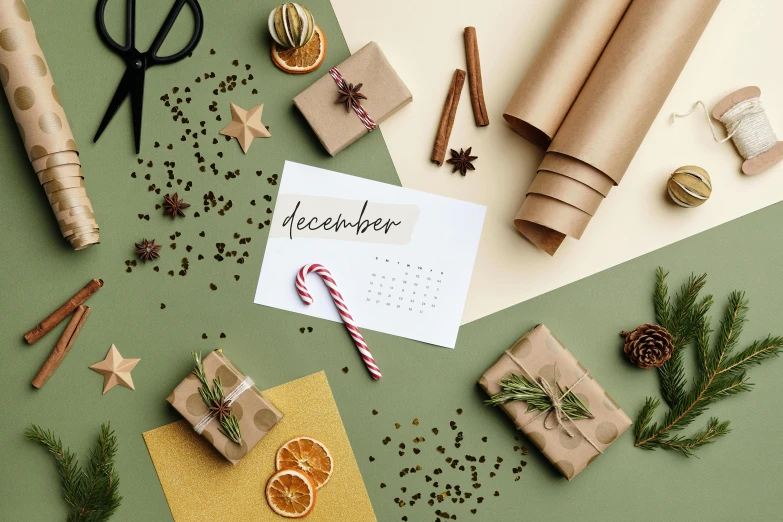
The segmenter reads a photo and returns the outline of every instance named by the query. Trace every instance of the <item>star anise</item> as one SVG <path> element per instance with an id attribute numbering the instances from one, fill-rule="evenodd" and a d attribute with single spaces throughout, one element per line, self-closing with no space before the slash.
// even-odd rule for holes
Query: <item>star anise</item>
<path id="1" fill-rule="evenodd" d="M 347 112 L 350 112 L 354 105 L 360 105 L 360 100 L 368 98 L 359 91 L 364 84 L 360 83 L 354 86 L 353 84 L 343 82 L 346 88 L 338 88 L 339 96 L 335 103 L 338 104 L 344 103 L 346 107 Z"/>
<path id="2" fill-rule="evenodd" d="M 190 207 L 190 204 L 185 203 L 184 200 L 179 199 L 178 194 L 174 193 L 173 197 L 168 194 L 164 195 L 163 214 L 166 215 L 171 215 L 174 220 L 178 215 L 183 217 L 185 216 L 184 209 Z"/>
<path id="3" fill-rule="evenodd" d="M 137 249 L 135 253 L 144 262 L 153 260 L 159 258 L 158 250 L 161 248 L 161 245 L 156 245 L 155 240 L 149 241 L 145 238 L 144 238 L 141 243 L 134 243 Z"/>
<path id="4" fill-rule="evenodd" d="M 476 170 L 472 163 L 478 157 L 470 155 L 472 148 L 471 146 L 466 150 L 460 149 L 459 154 L 456 150 L 452 149 L 450 151 L 452 157 L 446 162 L 453 165 L 452 173 L 459 171 L 464 177 L 468 170 Z"/>
<path id="5" fill-rule="evenodd" d="M 225 397 L 221 397 L 218 399 L 213 399 L 213 406 L 208 407 L 211 413 L 221 422 L 226 418 L 227 418 L 231 415 L 232 411 L 231 407 Z"/>

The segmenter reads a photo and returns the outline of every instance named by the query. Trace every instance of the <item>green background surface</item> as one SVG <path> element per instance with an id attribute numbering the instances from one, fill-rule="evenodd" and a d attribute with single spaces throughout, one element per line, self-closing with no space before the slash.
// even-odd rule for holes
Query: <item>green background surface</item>
<path id="1" fill-rule="evenodd" d="M 170 520 L 170 512 L 140 433 L 179 419 L 164 399 L 191 368 L 189 351 L 221 348 L 264 389 L 324 369 L 327 374 L 379 520 L 436 520 L 436 508 L 465 520 L 651 520 L 663 517 L 679 520 L 779 520 L 783 501 L 780 495 L 782 361 L 773 361 L 750 371 L 755 390 L 714 407 L 711 412 L 732 421 L 733 433 L 693 458 L 634 449 L 629 431 L 570 484 L 532 447 L 520 474 L 511 471 L 520 461 L 513 425 L 499 412 L 485 408 L 476 380 L 524 331 L 544 321 L 634 419 L 647 394 L 657 394 L 656 374 L 635 369 L 622 359 L 619 331 L 653 319 L 651 296 L 655 266 L 671 269 L 671 286 L 679 286 L 692 271 L 709 273 L 707 290 L 715 295 L 719 314 L 731 289 L 745 289 L 752 302 L 744 342 L 783 330 L 780 318 L 783 205 L 776 205 L 462 327 L 455 351 L 368 331 L 363 333 L 385 376 L 378 384 L 368 377 L 343 326 L 252 304 L 267 231 L 256 226 L 269 218 L 277 188 L 266 179 L 279 174 L 286 159 L 397 184 L 397 176 L 379 131 L 329 159 L 289 99 L 349 54 L 328 1 L 308 2 L 328 38 L 327 61 L 317 74 L 295 77 L 275 70 L 267 55 L 265 19 L 274 2 L 203 1 L 207 29 L 192 58 L 147 73 L 141 166 L 133 153 L 130 112 L 125 104 L 96 146 L 90 141 L 123 70 L 123 62 L 100 43 L 93 22 L 94 2 L 30 1 L 29 8 L 80 148 L 88 189 L 101 229 L 102 245 L 74 253 L 62 238 L 24 153 L 6 102 L 0 103 L 1 241 L 0 384 L 4 397 L 0 427 L 0 520 L 63 520 L 65 511 L 52 458 L 41 447 L 24 440 L 23 431 L 33 423 L 52 429 L 79 455 L 87 455 L 102 422 L 110 421 L 121 443 L 117 463 L 124 500 L 114 521 Z M 93 311 L 71 353 L 41 391 L 29 385 L 66 323 L 30 348 L 21 336 L 92 277 L 103 278 L 106 286 L 88 301 Z M 274 137 L 256 141 L 246 156 L 235 143 L 210 143 L 229 118 L 229 100 L 247 108 L 264 102 L 263 120 Z M 101 396 L 101 378 L 86 367 L 102 359 L 113 342 L 125 356 L 142 358 L 133 375 L 136 392 L 118 387 Z M 153 208 L 162 198 L 147 189 L 153 183 L 167 193 L 165 161 L 174 161 L 179 194 L 192 204 L 186 219 L 172 223 Z M 138 42 L 143 50 L 165 15 L 170 2 L 138 1 Z M 135 242 L 144 236 L 164 244 L 159 272 L 141 264 L 126 272 Z M 181 104 L 191 125 L 175 122 L 160 99 L 174 87 L 193 86 L 192 104 Z M 447 491 L 446 484 L 474 493 L 467 502 L 426 505 L 431 493 Z M 469 467 L 464 455 L 487 457 L 478 467 L 479 489 L 471 487 L 470 472 L 453 469 L 443 460 L 449 455 Z M 202 210 L 202 197 L 210 191 L 234 203 L 224 216 Z M 211 92 L 227 74 L 246 78 L 249 71 L 256 79 L 215 97 Z M 217 262 L 215 242 L 249 255 L 242 265 L 234 257 Z M 166 48 L 173 50 L 190 36 L 186 15 Z M 122 2 L 116 0 L 107 15 L 115 29 L 122 26 Z M 203 119 L 208 135 L 180 142 L 185 127 L 197 131 Z M 194 85 L 194 77 L 215 71 L 216 78 Z M 187 276 L 178 275 L 183 256 L 190 260 Z M 419 465 L 423 470 L 400 477 L 400 470 Z M 241 175 L 226 180 L 226 171 L 238 169 Z M 460 449 L 453 447 L 458 432 L 464 434 Z M 253 239 L 241 246 L 233 234 Z M 409 498 L 418 492 L 423 496 L 411 507 Z M 204 154 L 206 163 L 196 163 L 195 152 Z M 641 235 L 617 241 L 644 241 Z M 217 161 L 218 176 L 208 167 Z M 207 109 L 215 99 L 218 112 Z"/>

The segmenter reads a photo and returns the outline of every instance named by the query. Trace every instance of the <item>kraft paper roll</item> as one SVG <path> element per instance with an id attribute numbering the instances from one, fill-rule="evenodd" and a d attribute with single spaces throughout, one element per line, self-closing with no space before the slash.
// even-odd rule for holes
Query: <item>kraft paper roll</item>
<path id="1" fill-rule="evenodd" d="M 0 0 L 0 82 L 4 90 L 26 151 L 33 168 L 49 199 L 63 235 L 77 251 L 100 242 L 97 225 L 94 219 L 91 204 L 84 187 L 77 147 L 48 66 L 38 41 L 25 2 L 21 0 Z M 59 215 L 65 209 L 69 210 L 68 219 L 61 219 Z"/>
<path id="2" fill-rule="evenodd" d="M 552 152 L 547 152 L 538 169 L 540 171 L 547 171 L 554 172 L 569 177 L 586 185 L 601 193 L 604 197 L 608 196 L 609 192 L 614 185 L 614 181 L 600 171 L 589 165 L 573 158 Z"/>
<path id="3" fill-rule="evenodd" d="M 620 21 L 631 0 L 574 0 L 567 2 L 547 39 L 524 76 L 504 112 L 504 118 L 520 134 L 535 145 L 543 149 L 547 148 L 579 93 Z"/>
<path id="4" fill-rule="evenodd" d="M 584 184 L 557 173 L 539 170 L 533 182 L 528 190 L 528 194 L 534 193 L 547 196 L 561 201 L 577 208 L 593 216 L 604 199 L 603 195 Z"/>
<path id="5" fill-rule="evenodd" d="M 615 184 L 619 183 L 718 5 L 719 0 L 633 0 L 554 137 L 545 157 L 546 169 L 582 181 L 604 195 L 598 173 L 606 175 Z M 582 218 L 590 215 L 563 202 L 568 195 L 549 197 L 529 193 L 515 220 L 518 230 L 541 249 L 553 255 L 567 235 L 579 239 L 587 224 Z M 526 201 L 535 196 L 533 204 Z"/>

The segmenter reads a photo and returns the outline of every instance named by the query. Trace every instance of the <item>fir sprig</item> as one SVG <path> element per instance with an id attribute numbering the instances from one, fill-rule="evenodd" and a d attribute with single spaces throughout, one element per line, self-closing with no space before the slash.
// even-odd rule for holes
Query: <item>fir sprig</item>
<path id="1" fill-rule="evenodd" d="M 671 333 L 674 346 L 672 357 L 658 371 L 662 395 L 669 408 L 661 423 L 652 421 L 660 400 L 648 398 L 638 416 L 635 428 L 636 446 L 648 450 L 660 448 L 678 451 L 686 456 L 692 456 L 697 448 L 712 443 L 717 438 L 730 432 L 729 422 L 711 418 L 704 428 L 686 437 L 677 433 L 692 423 L 716 401 L 750 390 L 752 385 L 747 381 L 746 371 L 750 366 L 779 355 L 783 346 L 783 337 L 769 336 L 761 341 L 756 341 L 746 348 L 735 353 L 747 314 L 748 302 L 742 292 L 731 292 L 727 309 L 721 322 L 716 342 L 711 343 L 711 321 L 707 314 L 713 303 L 711 294 L 699 300 L 699 294 L 706 282 L 706 275 L 692 276 L 671 302 L 665 280 L 668 273 L 658 267 L 653 299 L 657 323 Z M 697 350 L 698 374 L 690 390 L 685 390 L 688 384 L 683 359 L 684 348 L 694 344 Z"/>
<path id="2" fill-rule="evenodd" d="M 497 406 L 513 401 L 522 401 L 528 404 L 527 412 L 534 411 L 546 411 L 553 407 L 552 400 L 542 388 L 523 376 L 512 374 L 511 376 L 502 378 L 499 382 L 501 390 L 491 396 L 491 398 L 485 401 L 487 405 Z M 563 414 L 572 420 L 594 418 L 587 407 L 572 390 L 563 396 L 564 391 L 560 385 L 555 383 L 561 397 L 561 406 Z"/>
<path id="3" fill-rule="evenodd" d="M 117 450 L 117 440 L 109 425 L 102 425 L 97 445 L 92 451 L 86 468 L 80 467 L 74 454 L 64 447 L 60 439 L 55 437 L 52 432 L 34 425 L 25 432 L 26 439 L 43 444 L 55 458 L 65 500 L 70 508 L 67 522 L 99 522 L 108 520 L 118 508 L 122 499 L 118 492 L 119 479 L 114 467 L 114 460 Z"/>
<path id="4" fill-rule="evenodd" d="M 212 387 L 210 386 L 202 364 L 201 354 L 197 352 L 191 352 L 195 362 L 195 367 L 193 372 L 202 384 L 199 390 L 201 397 L 208 408 L 212 408 L 221 405 L 224 398 L 224 394 L 221 382 L 219 376 L 214 379 Z M 241 444 L 242 440 L 239 420 L 232 412 L 228 415 L 222 416 L 218 419 L 223 433 L 236 444 Z"/>

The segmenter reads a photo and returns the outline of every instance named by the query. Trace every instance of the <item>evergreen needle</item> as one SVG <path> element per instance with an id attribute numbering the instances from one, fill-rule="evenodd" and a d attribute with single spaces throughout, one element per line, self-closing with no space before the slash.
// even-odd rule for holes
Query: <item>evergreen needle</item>
<path id="1" fill-rule="evenodd" d="M 210 408 L 220 403 L 224 397 L 224 393 L 219 376 L 214 379 L 211 389 L 202 364 L 201 354 L 197 352 L 191 352 L 195 362 L 195 367 L 193 372 L 202 384 L 199 391 L 204 403 Z M 239 424 L 239 420 L 232 412 L 230 414 L 219 419 L 220 428 L 224 435 L 237 444 L 242 444 L 242 438 Z"/>
<path id="2" fill-rule="evenodd" d="M 114 459 L 117 449 L 117 440 L 109 425 L 101 425 L 101 430 L 96 447 L 92 451 L 87 468 L 80 467 L 74 454 L 62 446 L 61 440 L 51 432 L 34 425 L 25 432 L 26 439 L 43 444 L 54 457 L 60 477 L 64 498 L 70 509 L 67 522 L 100 522 L 108 520 L 120 505 L 122 498 L 118 493 L 119 479 L 114 467 Z"/>
<path id="3" fill-rule="evenodd" d="M 534 411 L 546 411 L 553 407 L 552 400 L 542 389 L 524 376 L 514 374 L 499 381 L 501 391 L 494 394 L 484 402 L 488 405 L 497 406 L 513 401 L 522 401 L 528 404 L 527 412 Z M 563 396 L 564 391 L 560 384 L 555 383 L 561 397 L 561 407 L 564 415 L 573 420 L 593 418 L 589 410 L 572 390 Z"/>
<path id="4" fill-rule="evenodd" d="M 659 267 L 656 274 L 656 286 L 653 297 L 656 321 L 673 335 L 674 350 L 671 359 L 658 369 L 661 392 L 669 408 L 660 424 L 653 422 L 654 412 L 661 402 L 649 397 L 637 418 L 635 429 L 635 445 L 643 449 L 653 450 L 658 448 L 678 451 L 687 457 L 694 455 L 695 450 L 730 432 L 728 423 L 712 417 L 704 428 L 689 436 L 679 435 L 680 431 L 696 420 L 713 402 L 750 390 L 746 374 L 748 368 L 780 354 L 783 344 L 783 337 L 771 336 L 735 353 L 746 318 L 749 303 L 742 292 L 731 292 L 727 309 L 721 322 L 716 341 L 711 343 L 710 319 L 707 314 L 713 302 L 711 295 L 699 300 L 699 294 L 706 282 L 706 275 L 696 276 L 692 275 L 672 301 L 668 296 L 668 289 L 665 280 L 668 273 Z M 698 358 L 698 373 L 690 390 L 685 390 L 688 384 L 683 361 L 683 349 L 691 344 L 696 346 Z"/>

